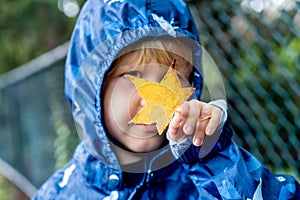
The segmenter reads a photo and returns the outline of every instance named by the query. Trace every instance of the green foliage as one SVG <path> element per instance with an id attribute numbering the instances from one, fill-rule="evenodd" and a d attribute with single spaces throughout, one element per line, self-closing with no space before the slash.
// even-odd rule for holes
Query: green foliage
<path id="1" fill-rule="evenodd" d="M 53 145 L 55 150 L 54 154 L 55 162 L 55 170 L 57 170 L 65 166 L 72 156 L 75 148 L 78 143 L 78 138 L 73 134 L 77 131 L 71 129 L 70 124 L 71 123 L 67 121 L 65 116 L 65 105 L 60 102 L 55 95 L 50 95 L 49 98 L 49 106 L 51 110 L 51 114 L 50 121 L 55 131 L 56 135 L 56 137 Z"/>
<path id="2" fill-rule="evenodd" d="M 0 174 L 0 196 L 1 200 L 11 200 L 15 199 L 22 200 L 28 200 L 29 198 L 14 185 L 4 177 Z"/>
<path id="3" fill-rule="evenodd" d="M 69 38 L 75 22 L 75 18 L 67 18 L 57 7 L 57 0 L 25 0 L 21 1 L 11 0 L 1 0 L 0 5 L 0 74 L 12 69 L 61 44 L 67 41 Z M 81 0 L 81 4 L 84 2 Z"/>
<path id="4" fill-rule="evenodd" d="M 289 78 L 294 78 L 298 80 L 299 81 L 298 71 L 300 66 L 297 66 L 298 58 L 299 60 L 300 50 L 300 38 L 293 38 L 287 46 L 288 47 L 280 49 L 279 56 L 279 57 L 286 69 L 289 73 L 287 74 L 291 77 Z M 281 71 L 277 69 L 277 73 Z"/>

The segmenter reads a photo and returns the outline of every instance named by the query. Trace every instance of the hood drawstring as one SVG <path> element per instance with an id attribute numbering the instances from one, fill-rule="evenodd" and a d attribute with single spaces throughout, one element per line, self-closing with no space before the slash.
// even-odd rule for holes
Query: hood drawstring
<path id="1" fill-rule="evenodd" d="M 152 171 L 152 166 L 155 160 L 159 159 L 158 158 L 163 156 L 163 154 L 165 154 L 170 151 L 170 147 L 166 147 L 168 148 L 165 148 L 152 158 L 150 162 L 149 163 L 147 172 L 147 176 L 146 183 L 149 182 L 152 175 L 151 173 Z"/>
<path id="2" fill-rule="evenodd" d="M 134 186 L 134 190 L 130 193 L 132 194 L 128 197 L 128 200 L 133 199 L 134 196 L 139 188 L 140 188 L 145 184 L 147 177 L 148 176 L 146 172 L 145 173 L 144 172 L 143 177 L 140 182 L 135 188 Z M 145 172 L 147 168 L 147 157 L 145 157 L 144 162 L 144 166 Z"/>
<path id="3" fill-rule="evenodd" d="M 153 164 L 157 159 L 165 154 L 169 151 L 170 151 L 170 147 L 166 147 L 168 148 L 165 148 L 156 155 L 148 162 L 149 157 L 144 157 L 144 166 L 145 172 L 143 173 L 143 177 L 140 182 L 134 189 L 131 193 L 131 195 L 127 198 L 129 199 L 133 199 L 133 198 L 139 189 L 145 186 L 145 184 L 149 183 L 152 176 L 153 176 L 152 171 Z"/>

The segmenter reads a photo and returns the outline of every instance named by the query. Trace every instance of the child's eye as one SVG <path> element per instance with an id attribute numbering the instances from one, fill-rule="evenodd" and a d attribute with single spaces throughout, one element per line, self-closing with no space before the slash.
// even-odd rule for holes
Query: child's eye
<path id="1" fill-rule="evenodd" d="M 130 75 L 136 77 L 141 77 L 141 76 L 140 72 L 136 71 L 129 71 L 123 74 L 126 75 Z"/>

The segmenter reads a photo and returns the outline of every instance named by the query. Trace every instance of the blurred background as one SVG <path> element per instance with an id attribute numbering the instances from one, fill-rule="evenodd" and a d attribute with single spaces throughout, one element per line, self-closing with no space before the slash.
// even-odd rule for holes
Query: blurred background
<path id="1" fill-rule="evenodd" d="M 234 137 L 238 144 L 252 153 L 275 173 L 290 173 L 299 180 L 300 174 L 300 74 L 300 2 L 295 0 L 190 0 L 187 2 L 194 16 L 199 29 L 203 45 L 213 58 L 222 74 L 224 79 L 229 107 L 229 117 L 232 123 L 234 131 Z M 1 0 L 0 5 L 0 199 L 28 199 L 35 191 L 53 172 L 66 164 L 71 157 L 74 149 L 79 141 L 72 119 L 70 109 L 63 94 L 64 65 L 68 44 L 74 24 L 84 0 Z"/>

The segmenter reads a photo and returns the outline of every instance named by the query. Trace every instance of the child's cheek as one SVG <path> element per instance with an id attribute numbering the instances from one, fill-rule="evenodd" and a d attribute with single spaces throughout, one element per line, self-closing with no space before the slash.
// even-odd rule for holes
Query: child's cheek
<path id="1" fill-rule="evenodd" d="M 135 88 L 133 88 L 133 89 L 129 96 L 128 97 L 128 112 L 131 120 L 134 116 L 135 116 L 144 105 L 144 101 L 140 96 Z"/>
<path id="2" fill-rule="evenodd" d="M 108 88 L 108 93 L 110 93 L 110 98 L 106 98 L 106 100 L 110 102 L 110 107 L 111 113 L 115 119 L 117 123 L 121 124 L 122 125 L 127 124 L 138 111 L 139 108 L 138 103 L 139 96 L 133 84 L 129 81 L 122 78 L 119 79 L 110 84 Z"/>

